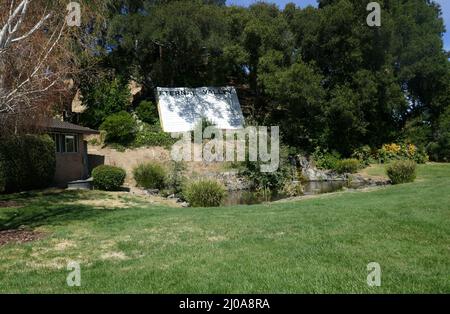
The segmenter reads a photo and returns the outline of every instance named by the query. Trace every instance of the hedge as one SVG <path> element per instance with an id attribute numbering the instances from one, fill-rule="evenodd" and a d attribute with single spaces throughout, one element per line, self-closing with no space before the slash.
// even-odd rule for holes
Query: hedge
<path id="1" fill-rule="evenodd" d="M 13 192 L 23 191 L 48 187 L 52 182 L 54 178 L 56 167 L 55 147 L 52 139 L 47 135 L 40 136 L 38 135 L 24 135 L 20 136 L 16 136 L 0 139 L 0 192 L 12 193 Z"/>
<path id="2" fill-rule="evenodd" d="M 126 175 L 125 170 L 119 167 L 112 166 L 106 165 L 102 165 L 95 168 L 92 172 L 94 188 L 107 191 L 116 191 L 120 189 L 124 182 Z"/>
<path id="3" fill-rule="evenodd" d="M 121 112 L 113 114 L 107 117 L 105 121 L 101 124 L 100 129 L 106 131 L 106 135 L 105 142 L 110 143 L 118 143 L 124 145 L 131 143 L 135 138 L 137 130 L 136 122 L 131 114 L 125 111 L 121 111 Z"/>

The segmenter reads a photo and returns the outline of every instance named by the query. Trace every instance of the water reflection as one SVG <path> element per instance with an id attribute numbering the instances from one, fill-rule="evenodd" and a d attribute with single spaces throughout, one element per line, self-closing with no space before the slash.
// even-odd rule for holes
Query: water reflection
<path id="1" fill-rule="evenodd" d="M 266 202 L 277 201 L 286 198 L 286 196 L 282 194 L 278 193 L 268 193 L 254 192 L 245 190 L 243 191 L 235 191 L 229 192 L 227 197 L 222 205 L 228 206 L 233 205 L 245 205 L 260 204 Z M 312 195 L 336 192 L 344 188 L 350 188 L 354 189 L 363 187 L 363 184 L 350 184 L 346 181 L 311 181 L 304 184 L 303 185 L 305 195 Z"/>

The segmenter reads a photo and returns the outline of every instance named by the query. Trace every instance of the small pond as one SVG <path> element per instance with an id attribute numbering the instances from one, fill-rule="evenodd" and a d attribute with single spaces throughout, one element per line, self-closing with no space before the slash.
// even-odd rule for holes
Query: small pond
<path id="1" fill-rule="evenodd" d="M 224 201 L 223 205 L 227 206 L 234 205 L 247 205 L 258 204 L 266 202 L 271 202 L 279 200 L 286 198 L 286 196 L 282 194 L 270 194 L 263 195 L 263 193 L 258 192 L 254 192 L 246 190 L 239 191 L 232 191 L 228 192 L 228 196 Z M 362 184 L 350 184 L 346 181 L 311 181 L 303 184 L 304 191 L 304 195 L 312 195 L 329 193 L 338 191 L 344 188 L 356 189 L 361 188 L 366 186 Z"/>

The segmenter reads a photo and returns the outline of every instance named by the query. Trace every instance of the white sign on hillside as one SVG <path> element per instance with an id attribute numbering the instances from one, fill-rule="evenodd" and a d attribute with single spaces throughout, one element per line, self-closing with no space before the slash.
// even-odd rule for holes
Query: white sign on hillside
<path id="1" fill-rule="evenodd" d="M 158 110 L 162 127 L 165 132 L 185 132 L 193 130 L 198 122 L 203 118 L 206 118 L 217 126 L 218 129 L 243 129 L 244 119 L 236 91 L 234 87 L 211 87 L 189 88 L 169 88 L 157 87 Z"/>

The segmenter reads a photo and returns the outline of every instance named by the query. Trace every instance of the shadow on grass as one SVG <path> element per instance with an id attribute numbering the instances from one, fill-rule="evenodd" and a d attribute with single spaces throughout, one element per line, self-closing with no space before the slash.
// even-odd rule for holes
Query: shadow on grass
<path id="1" fill-rule="evenodd" d="M 74 202 L 85 199 L 92 199 L 93 194 L 89 196 L 85 193 L 76 191 L 66 191 L 58 193 L 50 192 L 29 192 L 11 195 L 4 195 L 0 197 L 1 200 L 15 201 L 23 207 L 8 208 L 0 209 L 0 230 L 4 230 L 15 229 L 21 226 L 34 227 L 45 225 L 61 225 L 76 220 L 84 220 L 94 216 L 102 215 L 112 211 L 114 209 L 77 204 L 70 204 Z"/>

